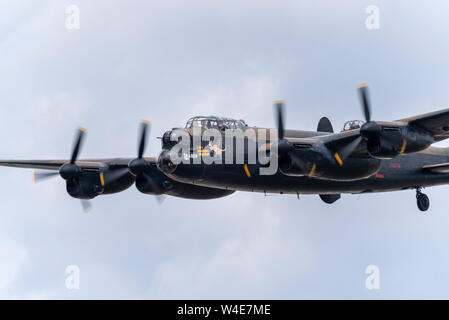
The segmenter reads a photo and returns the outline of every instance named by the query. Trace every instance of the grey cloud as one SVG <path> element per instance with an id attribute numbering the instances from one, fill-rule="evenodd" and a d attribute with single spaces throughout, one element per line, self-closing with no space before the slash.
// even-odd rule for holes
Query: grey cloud
<path id="1" fill-rule="evenodd" d="M 170 1 L 72 1 L 81 8 L 81 30 L 68 32 L 64 26 L 66 1 L 2 1 L 0 13 L 0 129 L 2 158 L 67 158 L 77 124 L 90 129 L 81 156 L 86 157 L 134 156 L 136 152 L 138 120 L 148 118 L 154 125 L 148 154 L 156 155 L 161 145 L 155 137 L 174 126 L 183 125 L 187 118 L 196 114 L 215 114 L 243 118 L 252 125 L 274 126 L 271 102 L 281 97 L 287 100 L 288 127 L 314 129 L 319 118 L 328 114 L 337 129 L 348 119 L 361 117 L 355 87 L 362 82 L 370 83 L 375 119 L 394 119 L 447 107 L 448 57 L 446 4 L 436 1 L 375 1 L 381 10 L 381 30 L 369 31 L 364 28 L 365 8 L 373 1 L 317 1 L 310 3 L 291 1 Z M 0 169 L 2 201 L 0 219 L 0 296 L 7 298 L 417 298 L 447 298 L 448 276 L 446 186 L 426 190 L 432 200 L 432 210 L 427 216 L 416 212 L 413 191 L 359 196 L 346 195 L 332 207 L 326 205 L 315 196 L 269 196 L 241 192 L 224 199 L 203 202 L 168 198 L 161 207 L 152 197 L 139 194 L 134 187 L 118 195 L 95 198 L 93 212 L 82 214 L 78 201 L 67 196 L 60 178 L 34 186 L 28 170 Z M 71 263 L 81 267 L 81 291 L 66 291 L 64 269 Z M 377 264 L 381 271 L 381 290 L 375 293 L 364 288 L 366 265 Z"/>

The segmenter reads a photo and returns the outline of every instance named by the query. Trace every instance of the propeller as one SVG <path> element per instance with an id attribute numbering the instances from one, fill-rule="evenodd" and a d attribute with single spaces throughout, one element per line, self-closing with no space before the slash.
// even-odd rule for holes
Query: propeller
<path id="1" fill-rule="evenodd" d="M 118 168 L 110 168 L 104 176 L 105 185 L 111 184 L 112 183 L 118 180 L 127 175 L 128 175 L 129 171 L 129 168 L 127 167 L 122 167 Z"/>
<path id="2" fill-rule="evenodd" d="M 276 115 L 277 117 L 277 123 L 278 135 L 278 139 L 281 140 L 284 138 L 284 123 L 283 119 L 284 101 L 282 100 L 278 100 L 274 102 L 275 106 L 275 109 L 277 113 Z"/>
<path id="3" fill-rule="evenodd" d="M 306 171 L 310 170 L 309 164 L 304 161 L 293 152 L 294 148 L 292 144 L 285 138 L 284 115 L 284 106 L 285 104 L 283 100 L 278 100 L 274 102 L 274 103 L 278 133 L 278 144 L 277 142 L 278 150 L 278 154 L 281 158 L 286 156 L 293 160 L 302 170 Z"/>
<path id="4" fill-rule="evenodd" d="M 160 195 L 157 195 L 155 196 L 156 200 L 158 203 L 158 204 L 162 204 L 165 200 L 168 197 L 164 194 Z"/>
<path id="5" fill-rule="evenodd" d="M 57 176 L 59 175 L 59 172 L 55 171 L 49 171 L 51 172 L 45 171 L 33 171 L 32 176 L 32 181 L 36 183 L 44 181 Z"/>
<path id="6" fill-rule="evenodd" d="M 33 182 L 39 182 L 44 181 L 56 176 L 59 175 L 65 179 L 70 179 L 79 172 L 79 167 L 75 163 L 79 154 L 79 152 L 83 142 L 84 136 L 87 130 L 82 127 L 78 127 L 75 141 L 71 153 L 70 162 L 64 163 L 60 168 L 59 172 L 53 171 L 50 172 L 46 171 L 33 171 Z"/>
<path id="7" fill-rule="evenodd" d="M 62 177 L 67 180 L 64 176 L 66 176 L 68 179 L 73 178 L 78 175 L 81 170 L 79 166 L 75 164 L 76 161 L 79 155 L 80 150 L 84 140 L 85 135 L 87 131 L 84 127 L 77 127 L 77 135 L 72 150 L 71 158 L 70 162 L 65 164 L 60 168 L 59 172 Z M 85 199 L 81 199 L 80 201 L 84 212 L 86 213 L 92 209 L 92 205 L 91 201 Z"/>
<path id="8" fill-rule="evenodd" d="M 368 88 L 366 84 L 362 84 L 357 87 L 359 91 L 359 94 L 363 113 L 365 118 L 365 122 L 360 129 L 360 133 L 363 138 L 367 139 L 371 137 L 375 137 L 379 135 L 381 128 L 376 122 L 371 120 L 371 105 L 368 92 Z"/>
<path id="9" fill-rule="evenodd" d="M 81 170 L 75 163 L 77 159 L 87 131 L 84 127 L 78 127 L 76 133 L 76 137 L 72 149 L 70 160 L 69 162 L 65 163 L 60 167 L 59 171 L 50 171 L 52 172 L 44 171 L 33 171 L 33 181 L 37 183 L 37 182 L 41 182 L 60 175 L 65 180 L 71 179 L 77 176 Z M 92 207 L 91 202 L 87 200 L 81 200 L 81 204 L 84 212 L 89 211 Z"/>
<path id="10" fill-rule="evenodd" d="M 72 179 L 77 177 L 81 171 L 80 167 L 75 163 L 78 157 L 80 149 L 82 145 L 85 134 L 87 130 L 81 127 L 77 127 L 77 135 L 73 146 L 71 155 L 70 162 L 65 163 L 59 168 L 59 173 L 63 179 L 67 180 Z"/>
<path id="11" fill-rule="evenodd" d="M 364 138 L 363 137 L 359 135 L 352 141 L 339 150 L 339 152 L 335 154 L 337 155 L 340 160 L 340 161 L 337 159 L 341 166 L 343 163 L 352 153 L 358 146 L 362 140 Z"/>
<path id="12" fill-rule="evenodd" d="M 362 109 L 365 119 L 367 123 L 371 121 L 371 109 L 369 96 L 368 92 L 368 88 L 367 84 L 363 83 L 364 84 L 361 84 L 357 87 L 358 89 L 362 107 Z"/>
<path id="13" fill-rule="evenodd" d="M 89 212 L 92 208 L 92 206 L 91 201 L 82 199 L 83 200 L 79 200 L 81 201 L 81 205 L 83 209 L 83 210 L 85 213 Z"/>
<path id="14" fill-rule="evenodd" d="M 150 122 L 146 120 L 142 120 L 141 123 L 141 129 L 140 140 L 138 148 L 138 158 L 141 159 L 145 150 L 146 141 L 147 131 L 150 131 L 151 127 L 151 123 Z"/>
<path id="15" fill-rule="evenodd" d="M 39 182 L 44 181 L 53 177 L 60 175 L 65 179 L 70 179 L 75 175 L 79 173 L 79 167 L 75 163 L 78 157 L 80 149 L 82 145 L 85 133 L 88 132 L 83 128 L 78 126 L 76 138 L 73 146 L 71 155 L 70 162 L 64 163 L 60 168 L 59 172 L 54 171 L 48 172 L 50 171 L 43 171 L 37 170 L 33 172 L 33 182 Z"/>
<path id="16" fill-rule="evenodd" d="M 87 131 L 86 129 L 82 127 L 78 127 L 77 130 L 77 138 L 76 138 L 74 146 L 73 146 L 71 158 L 70 162 L 71 164 L 75 164 L 76 158 L 77 160 L 79 154 L 80 148 L 83 142 L 84 136 Z"/>
<path id="17" fill-rule="evenodd" d="M 150 133 L 151 129 L 151 123 L 146 120 L 142 120 L 141 125 L 138 144 L 137 157 L 129 162 L 127 170 L 137 178 L 138 176 L 145 179 L 151 186 L 153 190 L 159 190 L 163 193 L 163 190 L 153 179 L 148 173 L 150 172 L 149 169 L 151 169 L 150 163 L 143 157 L 145 151 L 146 145 L 147 137 Z M 156 199 L 160 205 L 164 200 L 166 196 L 163 194 L 156 196 Z"/>
<path id="18" fill-rule="evenodd" d="M 151 128 L 150 122 L 146 120 L 141 121 L 140 137 L 138 145 L 138 157 L 130 161 L 128 165 L 129 171 L 135 176 L 139 175 L 139 174 L 143 173 L 148 166 L 148 162 L 142 157 L 144 153 L 146 144 L 146 139 L 147 135 Z"/>
<path id="19" fill-rule="evenodd" d="M 285 136 L 284 119 L 283 121 L 284 115 L 284 104 L 285 104 L 283 100 L 278 100 L 274 102 L 274 103 L 276 118 L 278 134 L 278 153 L 280 154 L 284 154 L 289 152 L 294 147 L 283 137 Z"/>
<path id="20" fill-rule="evenodd" d="M 360 129 L 360 135 L 355 136 L 354 140 L 349 143 L 342 148 L 335 154 L 335 157 L 341 166 L 346 159 L 347 159 L 358 146 L 362 140 L 379 133 L 379 126 L 375 122 L 371 121 L 371 106 L 367 84 L 363 83 L 357 87 L 359 94 L 362 110 L 364 117 L 366 122 L 362 126 Z"/>

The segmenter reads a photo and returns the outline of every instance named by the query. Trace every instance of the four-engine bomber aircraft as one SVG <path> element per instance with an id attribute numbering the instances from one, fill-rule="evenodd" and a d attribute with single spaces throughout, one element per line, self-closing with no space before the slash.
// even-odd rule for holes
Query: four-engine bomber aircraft
<path id="1" fill-rule="evenodd" d="M 330 122 L 325 116 L 320 120 L 316 131 L 284 130 L 283 101 L 275 102 L 277 114 L 277 133 L 262 146 L 267 154 L 274 150 L 278 166 L 273 175 L 258 174 L 267 164 L 249 162 L 248 136 L 245 141 L 243 163 L 205 163 L 202 157 L 230 152 L 222 145 L 214 144 L 212 140 L 197 146 L 191 142 L 188 154 L 179 154 L 189 162 L 174 162 L 172 156 L 176 143 L 176 131 L 188 132 L 190 140 L 195 140 L 194 129 L 216 129 L 220 132 L 251 129 L 257 137 L 264 128 L 250 127 L 242 120 L 216 117 L 195 117 L 190 119 L 184 128 L 179 128 L 168 131 L 161 137 L 162 151 L 158 158 L 143 157 L 149 124 L 145 120 L 142 124 L 137 158 L 125 158 L 78 160 L 78 156 L 85 132 L 84 128 L 79 128 L 70 160 L 0 160 L 0 165 L 5 166 L 49 170 L 33 172 L 35 181 L 40 181 L 59 174 L 66 182 L 67 192 L 73 197 L 82 199 L 84 209 L 90 206 L 87 200 L 99 195 L 116 193 L 127 189 L 134 183 L 140 192 L 157 196 L 168 195 L 192 199 L 212 199 L 227 196 L 236 191 L 289 194 L 318 194 L 324 202 L 331 204 L 340 198 L 341 193 L 355 194 L 415 189 L 418 208 L 422 211 L 429 209 L 429 198 L 421 192 L 422 188 L 449 183 L 449 148 L 438 148 L 431 145 L 449 137 L 449 109 L 389 122 L 371 120 L 371 109 L 366 85 L 359 85 L 359 90 L 365 122 L 358 120 L 347 122 L 340 133 L 334 133 Z M 199 158 L 200 162 L 191 161 Z"/>

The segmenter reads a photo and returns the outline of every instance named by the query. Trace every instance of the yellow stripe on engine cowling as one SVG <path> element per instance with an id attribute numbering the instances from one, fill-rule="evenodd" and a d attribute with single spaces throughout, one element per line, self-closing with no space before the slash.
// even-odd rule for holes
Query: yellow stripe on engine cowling
<path id="1" fill-rule="evenodd" d="M 405 151 L 407 145 L 407 141 L 405 138 L 403 141 L 402 147 L 400 153 L 401 154 L 403 154 Z"/>
<path id="2" fill-rule="evenodd" d="M 334 156 L 337 161 L 341 167 L 343 164 L 343 162 L 340 157 L 338 153 L 336 151 L 334 155 Z"/>
<path id="3" fill-rule="evenodd" d="M 310 172 L 309 173 L 308 177 L 311 178 L 312 178 L 312 177 L 316 170 L 316 164 L 313 164 L 313 165 Z"/>
<path id="4" fill-rule="evenodd" d="M 244 170 L 248 178 L 252 177 L 251 176 L 250 172 L 247 165 L 248 164 L 244 164 Z"/>
<path id="5" fill-rule="evenodd" d="M 104 179 L 104 175 L 102 171 L 100 174 L 100 182 L 102 187 L 104 187 L 105 183 Z"/>

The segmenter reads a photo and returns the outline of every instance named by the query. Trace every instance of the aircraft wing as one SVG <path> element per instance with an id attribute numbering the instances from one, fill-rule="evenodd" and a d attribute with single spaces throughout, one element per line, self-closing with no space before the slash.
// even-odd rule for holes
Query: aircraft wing
<path id="1" fill-rule="evenodd" d="M 70 161 L 68 160 L 0 160 L 0 166 L 14 167 L 23 168 L 33 168 L 38 169 L 55 170 L 59 170 L 59 167 L 64 163 Z"/>
<path id="2" fill-rule="evenodd" d="M 65 163 L 69 162 L 71 160 L 67 159 L 65 160 L 0 160 L 0 166 L 12 167 L 25 168 L 37 169 L 52 170 L 58 170 Z M 113 158 L 109 159 L 99 159 L 77 160 L 76 163 L 79 167 L 84 168 L 98 168 L 106 166 L 123 167 L 128 166 L 128 163 L 134 158 Z M 156 158 L 152 157 L 146 158 L 146 160 L 152 163 L 156 164 Z"/>
<path id="3" fill-rule="evenodd" d="M 432 134 L 436 142 L 449 138 L 449 108 L 438 111 L 433 112 L 398 120 L 398 122 L 404 122 L 410 125 L 421 128 L 427 131 Z"/>
<path id="4" fill-rule="evenodd" d="M 435 143 L 443 140 L 449 138 L 449 108 L 416 116 L 394 121 L 410 125 L 427 131 L 434 137 Z M 360 138 L 360 130 L 356 129 L 328 135 L 313 137 L 313 139 L 317 139 L 322 141 L 332 150 L 336 152 L 349 152 L 350 155 L 357 156 L 368 156 L 366 141 Z"/>
<path id="5" fill-rule="evenodd" d="M 449 163 L 439 163 L 441 164 L 436 164 L 422 166 L 423 170 L 434 173 L 449 173 Z"/>
<path id="6" fill-rule="evenodd" d="M 315 139 L 320 140 L 326 144 L 333 143 L 337 144 L 340 143 L 344 143 L 352 140 L 358 137 L 360 137 L 360 129 L 356 129 L 354 130 L 350 130 L 336 133 L 332 133 L 320 136 L 314 137 L 312 138 Z"/>
<path id="7" fill-rule="evenodd" d="M 286 137 L 293 138 L 307 138 L 326 135 L 329 133 L 325 132 L 309 131 L 301 130 L 297 130 L 285 129 L 284 134 Z"/>

